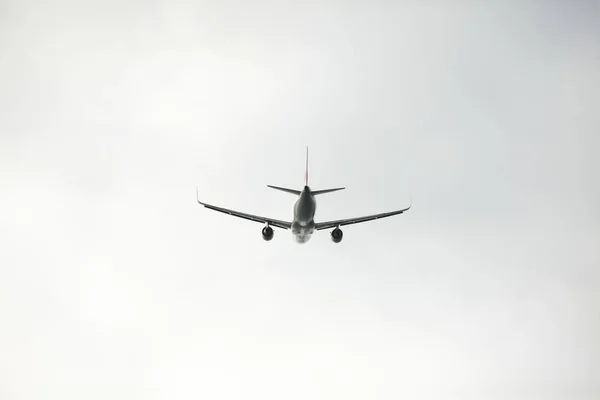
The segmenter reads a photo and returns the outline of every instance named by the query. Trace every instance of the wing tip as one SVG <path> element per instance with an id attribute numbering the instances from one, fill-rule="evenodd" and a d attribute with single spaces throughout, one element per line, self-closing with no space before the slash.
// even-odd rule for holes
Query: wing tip
<path id="1" fill-rule="evenodd" d="M 202 205 L 206 207 L 206 204 L 200 201 L 199 196 L 199 190 L 197 185 L 196 188 L 197 202 L 201 205 Z"/>

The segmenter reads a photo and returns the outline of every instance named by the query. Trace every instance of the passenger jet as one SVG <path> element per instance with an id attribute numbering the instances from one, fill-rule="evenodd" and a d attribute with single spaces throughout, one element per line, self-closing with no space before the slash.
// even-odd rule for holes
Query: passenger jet
<path id="1" fill-rule="evenodd" d="M 198 198 L 198 187 L 197 190 L 197 202 L 207 208 L 241 218 L 265 224 L 262 230 L 262 236 L 264 240 L 269 241 L 273 238 L 274 234 L 272 227 L 275 227 L 287 230 L 291 230 L 295 240 L 299 243 L 305 243 L 308 241 L 315 230 L 320 230 L 334 228 L 331 233 L 331 238 L 334 243 L 340 243 L 343 237 L 343 233 L 340 227 L 342 226 L 365 222 L 388 217 L 400 214 L 410 209 L 411 205 L 404 209 L 361 217 L 321 222 L 315 222 L 314 217 L 316 209 L 316 201 L 315 196 L 345 189 L 344 187 L 330 189 L 316 190 L 312 191 L 308 185 L 308 147 L 306 153 L 305 183 L 304 187 L 301 191 L 277 186 L 266 185 L 271 188 L 299 196 L 294 206 L 292 222 L 285 221 L 248 214 L 212 205 L 202 202 Z"/>

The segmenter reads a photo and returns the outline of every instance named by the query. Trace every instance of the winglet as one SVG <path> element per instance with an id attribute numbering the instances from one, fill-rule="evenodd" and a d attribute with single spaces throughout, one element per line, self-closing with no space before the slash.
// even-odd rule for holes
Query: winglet
<path id="1" fill-rule="evenodd" d="M 199 199 L 198 186 L 196 186 L 197 202 L 200 204 L 204 205 Z"/>

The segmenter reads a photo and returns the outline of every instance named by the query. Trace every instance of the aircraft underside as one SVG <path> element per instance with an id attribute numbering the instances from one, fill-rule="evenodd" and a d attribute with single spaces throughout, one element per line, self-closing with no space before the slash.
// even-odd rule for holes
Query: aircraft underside
<path id="1" fill-rule="evenodd" d="M 304 226 L 297 222 L 293 222 L 291 230 L 295 240 L 299 243 L 306 243 L 311 237 L 314 231 L 315 225 L 313 221 L 308 224 Z"/>
<path id="2" fill-rule="evenodd" d="M 202 202 L 197 198 L 198 203 L 212 210 L 244 219 L 265 224 L 262 230 L 262 236 L 265 241 L 269 241 L 273 239 L 274 235 L 273 227 L 286 230 L 291 230 L 294 238 L 297 243 L 305 243 L 309 241 L 314 231 L 328 229 L 332 229 L 331 234 L 331 240 L 335 243 L 341 242 L 344 234 L 340 228 L 342 226 L 360 223 L 388 217 L 400 214 L 410 209 L 410 205 L 406 208 L 384 213 L 375 214 L 361 217 L 351 218 L 321 222 L 315 222 L 314 217 L 316 209 L 316 201 L 315 196 L 327 193 L 334 192 L 345 189 L 342 187 L 312 191 L 308 185 L 308 148 L 307 150 L 306 166 L 305 175 L 305 185 L 302 190 L 298 190 L 269 185 L 268 186 L 274 189 L 292 194 L 297 195 L 298 199 L 294 205 L 294 216 L 291 222 L 250 214 L 213 205 Z"/>

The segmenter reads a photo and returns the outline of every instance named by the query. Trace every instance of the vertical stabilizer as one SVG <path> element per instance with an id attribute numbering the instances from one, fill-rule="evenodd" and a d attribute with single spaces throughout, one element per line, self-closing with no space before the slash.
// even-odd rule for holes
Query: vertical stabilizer
<path id="1" fill-rule="evenodd" d="M 306 148 L 306 157 L 305 174 L 305 186 L 308 186 L 308 145 Z"/>

